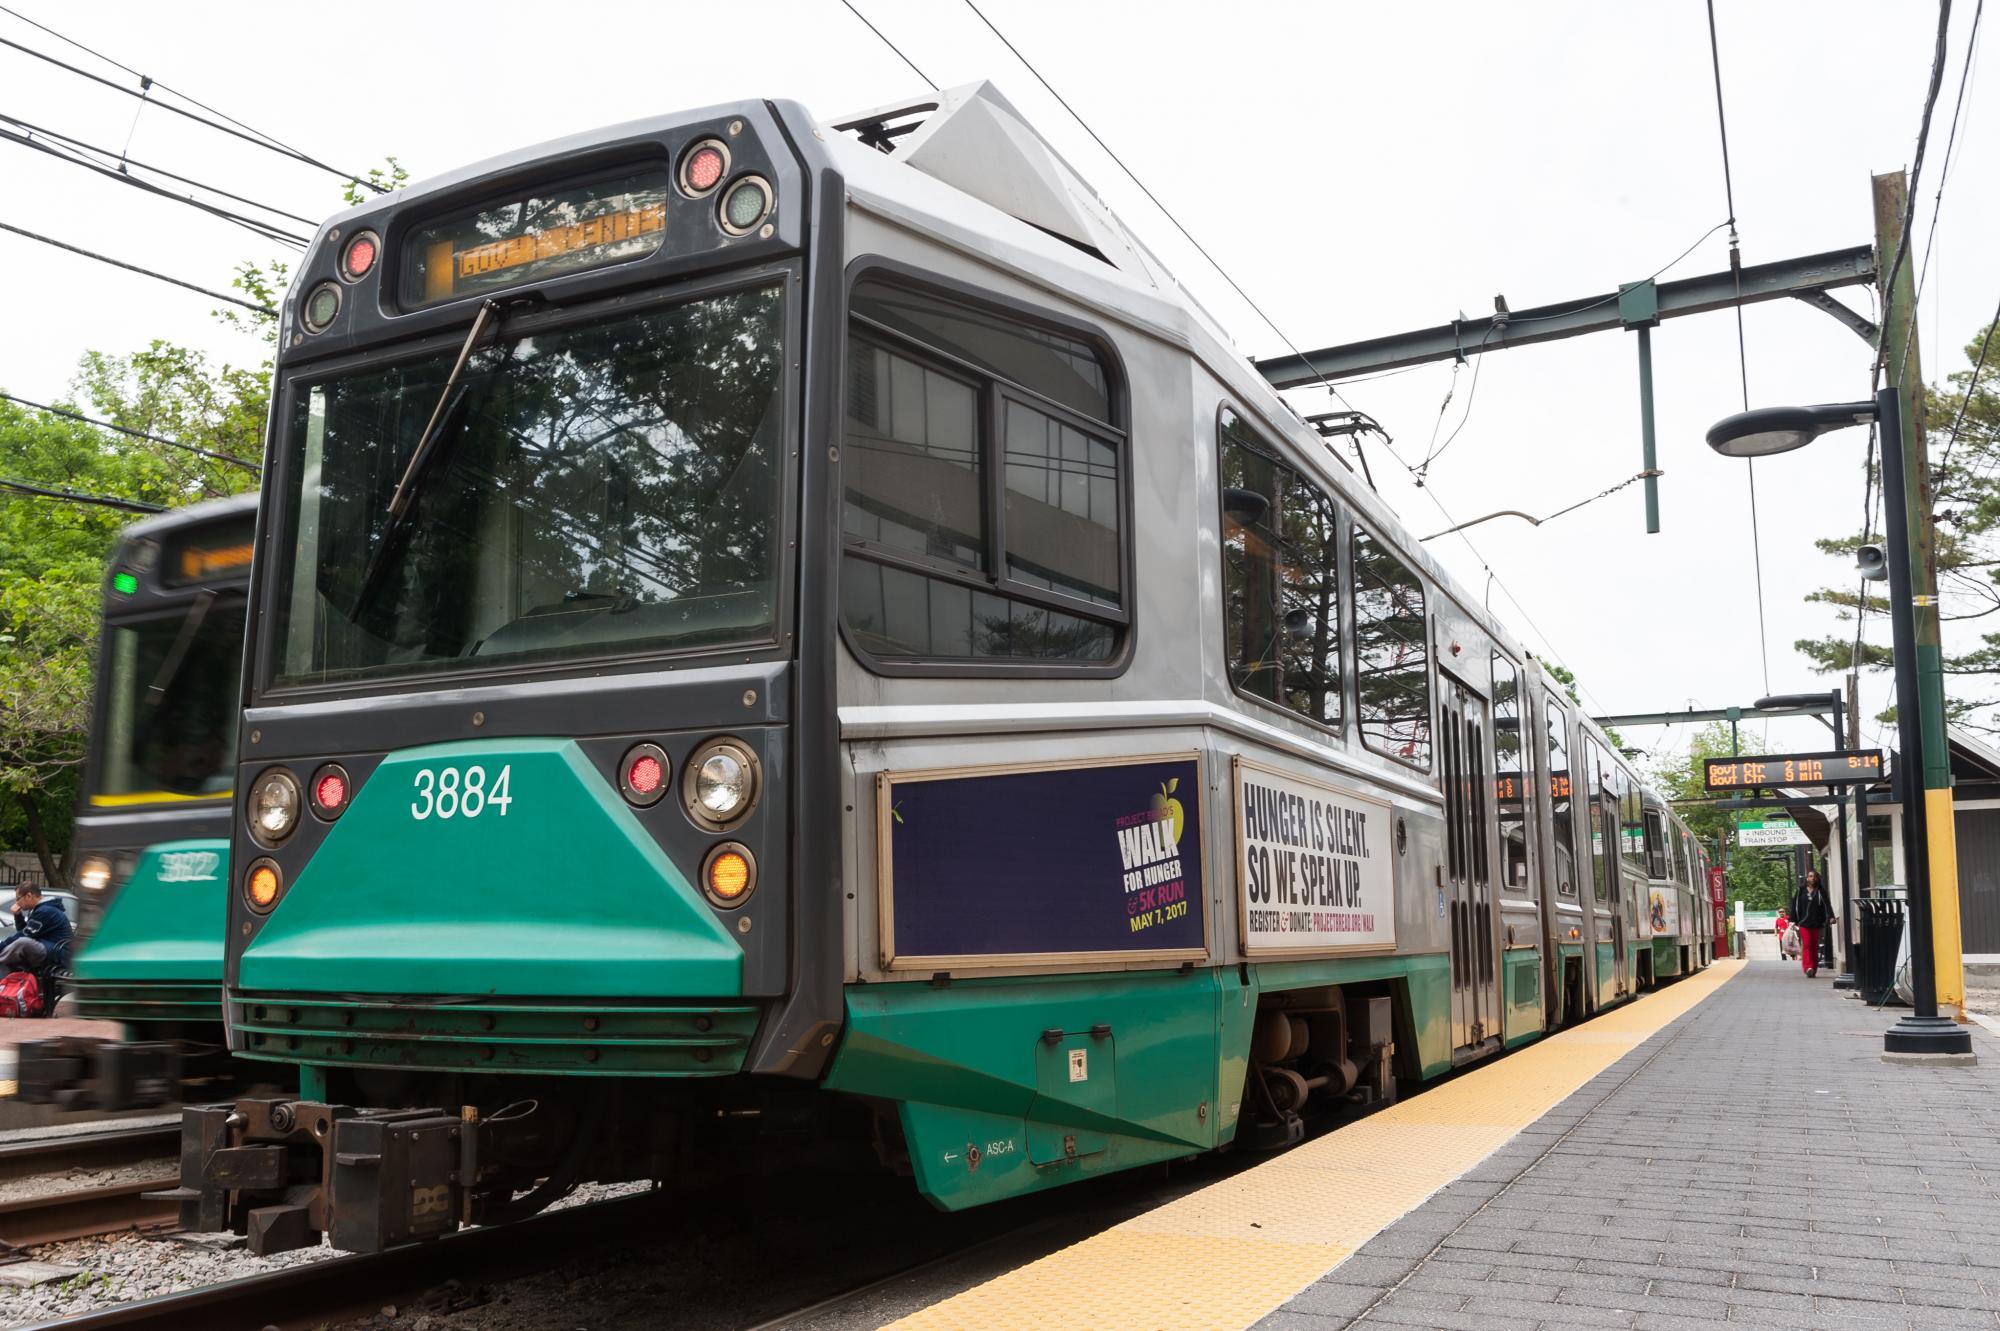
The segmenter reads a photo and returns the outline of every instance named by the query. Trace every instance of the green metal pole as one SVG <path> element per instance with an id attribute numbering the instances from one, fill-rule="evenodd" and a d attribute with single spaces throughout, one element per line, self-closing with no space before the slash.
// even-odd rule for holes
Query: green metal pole
<path id="1" fill-rule="evenodd" d="M 1642 435 L 1642 462 L 1647 534 L 1657 534 L 1660 530 L 1660 523 L 1652 358 L 1650 340 L 1650 326 L 1637 327 Z"/>
<path id="2" fill-rule="evenodd" d="M 1902 224 L 1907 198 L 1907 177 L 1900 171 L 1873 177 L 1873 206 L 1882 301 L 1881 346 L 1886 382 L 1900 390 L 1899 421 L 1906 495 L 1905 516 L 1914 618 L 1917 717 L 1922 747 L 1922 770 L 1909 769 L 1910 776 L 1922 780 L 1928 827 L 1928 874 L 1939 1008 L 1963 1021 L 1964 984 L 1954 817 L 1950 787 L 1950 762 L 1946 728 L 1933 516 L 1934 503 L 1924 428 L 1926 398 L 1915 331 L 1914 246 L 1907 248 L 1895 273 L 1887 271 L 1904 239 Z M 1896 670 L 1910 669 L 1912 664 L 1898 660 Z"/>

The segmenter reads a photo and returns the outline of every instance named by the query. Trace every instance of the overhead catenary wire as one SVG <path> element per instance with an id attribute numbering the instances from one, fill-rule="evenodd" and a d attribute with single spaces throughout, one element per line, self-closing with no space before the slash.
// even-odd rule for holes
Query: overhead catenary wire
<path id="1" fill-rule="evenodd" d="M 37 498 L 104 507 L 144 514 L 153 514 L 166 511 L 165 506 L 116 497 L 45 486 L 0 477 L 0 495 L 11 493 Z"/>
<path id="2" fill-rule="evenodd" d="M 297 161 L 378 193 L 386 193 L 387 189 L 361 174 L 344 171 L 260 132 L 237 127 L 241 122 L 225 123 L 169 103 L 150 99 L 147 94 L 152 86 L 166 87 L 144 75 L 135 75 L 141 80 L 141 88 L 130 88 L 11 39 L 0 37 L 0 44 L 56 66 L 77 76 L 274 153 Z"/>
<path id="3" fill-rule="evenodd" d="M 0 13 L 5 13 L 141 81 L 142 90 L 157 88 L 266 141 L 290 153 L 301 153 L 296 147 L 151 76 L 131 67 L 12 8 L 0 4 Z M 357 178 L 357 182 L 380 193 L 387 191 L 371 182 Z"/>
<path id="4" fill-rule="evenodd" d="M 1887 302 L 1892 300 L 1896 281 L 1907 257 L 1929 132 L 1947 61 L 1951 0 L 1939 0 L 1939 18 L 1934 44 L 1933 61 L 1920 119 L 1918 135 L 1907 180 L 1903 214 L 1900 220 L 1898 241 L 1893 258 L 1881 281 L 1881 288 L 1886 294 L 1880 336 L 1886 340 L 1892 319 Z M 1886 356 L 1878 355 L 1871 377 L 1871 393 L 1879 382 L 1882 371 L 1886 368 Z M 1913 333 L 1915 325 L 1915 312 L 1913 308 L 1908 314 Z M 1903 352 L 1907 358 L 1909 342 L 1907 336 Z M 1886 341 L 1877 350 L 1886 351 Z"/>
<path id="5" fill-rule="evenodd" d="M 1706 0 L 1706 11 L 1728 225 L 1731 271 L 1734 279 L 1736 299 L 1734 309 L 1737 336 L 1742 409 L 1748 412 L 1747 349 L 1741 293 L 1741 251 L 1733 189 L 1733 173 L 1731 164 L 1714 0 Z M 1761 539 L 1754 459 L 1745 459 L 1751 526 L 1754 582 L 1762 683 L 1767 695 L 1770 691 L 1768 632 L 1761 554 Z"/>
<path id="6" fill-rule="evenodd" d="M 262 305 L 83 248 L 6 222 L 0 222 L 0 230 L 11 233 L 110 265 L 136 273 L 235 305 L 259 314 L 275 317 L 277 312 L 274 308 Z"/>
<path id="7" fill-rule="evenodd" d="M 121 169 L 133 167 L 179 182 L 309 227 L 318 226 L 318 220 L 291 212 L 137 159 L 122 151 L 116 153 L 63 133 L 0 111 L 0 120 L 75 150 L 92 153 L 115 161 Z"/>
<path id="8" fill-rule="evenodd" d="M 26 399 L 0 391 L 0 400 L 117 433 L 158 443 L 215 461 L 244 468 L 254 473 L 262 472 L 261 465 L 243 458 L 85 415 L 65 408 Z"/>
<path id="9" fill-rule="evenodd" d="M 2000 327 L 2000 305 L 1996 305 L 1995 311 L 1984 332 L 1979 353 L 1976 359 L 1958 410 L 1953 420 L 1939 464 L 1940 473 L 1948 468 L 1952 451 L 1959 437 L 1960 431 L 1973 396 L 1979 392 L 1979 380 L 1990 351 L 1996 327 Z"/>
<path id="10" fill-rule="evenodd" d="M 938 91 L 938 85 L 921 68 L 878 28 L 849 0 L 841 0 L 842 5 L 861 22 L 879 39 L 910 69 L 928 86 L 934 91 Z"/>
<path id="11" fill-rule="evenodd" d="M 265 238 L 302 249 L 308 244 L 307 238 L 281 229 L 272 224 L 187 195 L 181 195 L 121 170 L 92 161 L 78 153 L 15 131 L 0 128 L 0 138 L 45 154 L 154 195 L 174 201 L 230 222 Z"/>
<path id="12" fill-rule="evenodd" d="M 1912 314 L 1902 354 L 1907 358 L 1915 336 L 1917 323 L 1913 312 L 1921 303 L 1934 252 L 1937 227 L 1942 213 L 1942 200 L 1950 178 L 1959 123 L 1977 48 L 1978 33 L 1983 15 L 1983 0 L 1977 1 L 1966 41 L 1966 50 L 1945 147 L 1938 174 L 1939 178 L 1934 197 L 1924 253 L 1915 284 Z"/>
<path id="13" fill-rule="evenodd" d="M 1192 234 L 1110 146 L 972 0 L 965 0 L 966 6 L 1097 145 L 1256 315 L 1303 362 L 1306 355 L 1207 249 Z M 1351 410 L 1357 410 L 1332 381 L 1315 369 L 1315 375 L 1332 396 Z"/>

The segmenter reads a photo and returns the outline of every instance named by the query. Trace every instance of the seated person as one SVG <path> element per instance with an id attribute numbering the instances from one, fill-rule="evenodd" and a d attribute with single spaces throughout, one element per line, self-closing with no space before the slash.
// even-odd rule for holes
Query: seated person
<path id="1" fill-rule="evenodd" d="M 68 966 L 70 945 L 75 931 L 59 898 L 47 895 L 38 886 L 22 886 L 16 893 L 13 916 L 16 928 L 13 934 L 0 942 L 0 974 L 23 970 L 40 973 Z"/>

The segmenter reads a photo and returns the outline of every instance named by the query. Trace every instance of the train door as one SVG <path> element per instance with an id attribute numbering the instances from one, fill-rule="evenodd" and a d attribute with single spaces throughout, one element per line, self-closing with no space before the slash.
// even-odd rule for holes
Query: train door
<path id="1" fill-rule="evenodd" d="M 1447 826 L 1446 866 L 1453 997 L 1453 1040 L 1456 1059 L 1465 1057 L 1500 1035 L 1496 980 L 1492 866 L 1492 767 L 1489 756 L 1487 715 L 1484 701 L 1450 676 L 1440 673 L 1443 776 Z"/>
<path id="2" fill-rule="evenodd" d="M 1573 745 L 1568 712 L 1551 691 L 1541 692 L 1543 773 L 1549 854 L 1544 859 L 1545 888 L 1542 898 L 1550 969 L 1551 1025 L 1583 1019 L 1593 1006 L 1591 946 L 1585 937 L 1589 923 L 1576 849 L 1578 810 L 1585 807 L 1574 796 L 1571 756 Z"/>
<path id="3" fill-rule="evenodd" d="M 1599 1005 L 1610 1002 L 1627 993 L 1627 929 L 1623 904 L 1626 895 L 1620 865 L 1620 802 L 1623 774 L 1607 760 L 1599 743 L 1592 737 L 1584 742 L 1588 787 L 1585 818 L 1590 844 L 1593 908 L 1590 929 L 1593 984 Z"/>

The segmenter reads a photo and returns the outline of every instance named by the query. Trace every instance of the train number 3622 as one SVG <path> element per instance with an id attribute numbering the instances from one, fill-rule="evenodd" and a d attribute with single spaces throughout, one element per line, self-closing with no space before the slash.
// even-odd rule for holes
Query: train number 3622
<path id="1" fill-rule="evenodd" d="M 512 801 L 509 792 L 510 765 L 503 766 L 490 782 L 484 767 L 475 765 L 464 768 L 419 769 L 413 777 L 413 787 L 418 797 L 410 806 L 412 819 L 420 821 L 431 818 L 450 819 L 455 817 L 476 818 L 489 809 L 495 810 L 504 818 Z"/>

